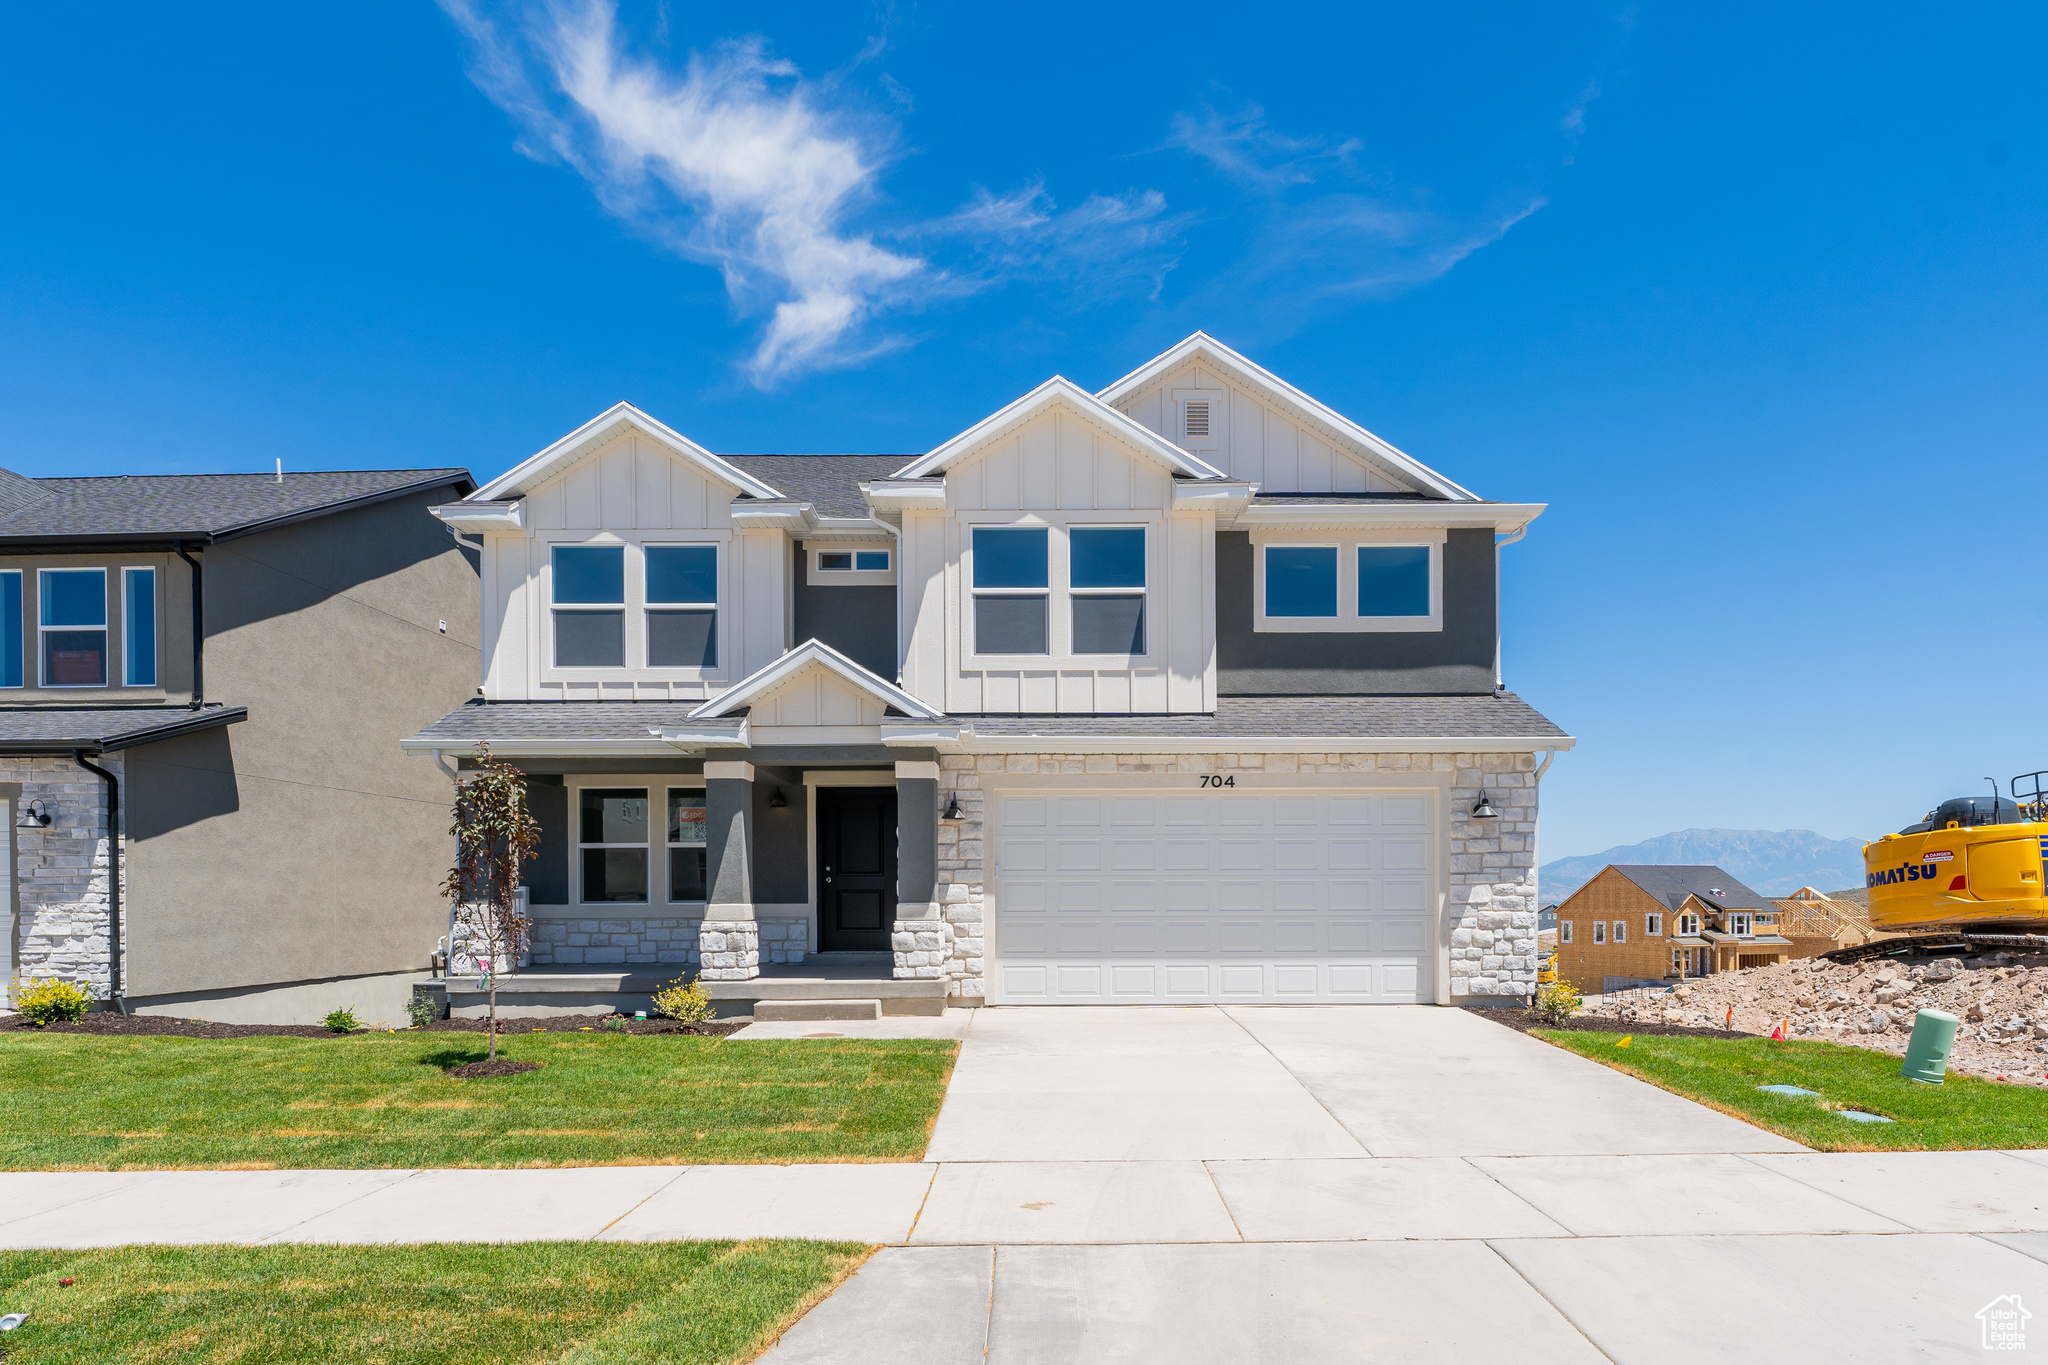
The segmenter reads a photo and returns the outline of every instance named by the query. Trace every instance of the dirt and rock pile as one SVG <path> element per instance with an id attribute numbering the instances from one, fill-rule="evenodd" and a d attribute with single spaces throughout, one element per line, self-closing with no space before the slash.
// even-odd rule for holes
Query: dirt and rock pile
<path id="1" fill-rule="evenodd" d="M 1717 974 L 1670 987 L 1616 993 L 1588 1003 L 1584 1013 L 1595 1017 L 1698 1027 L 1723 1027 L 1766 1036 L 1783 1021 L 1791 1038 L 1818 1038 L 1903 1054 L 1918 1009 L 1929 1008 L 1953 1013 L 1961 1021 L 1950 1070 L 2048 1086 L 2048 956 L 1997 955 L 1975 958 L 1940 957 L 1843 965 L 1812 959 Z"/>

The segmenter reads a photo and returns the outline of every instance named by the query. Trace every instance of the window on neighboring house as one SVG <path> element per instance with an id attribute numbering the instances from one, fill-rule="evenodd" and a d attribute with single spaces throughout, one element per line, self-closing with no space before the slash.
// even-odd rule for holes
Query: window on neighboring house
<path id="1" fill-rule="evenodd" d="M 557 546 L 551 550 L 551 603 L 554 631 L 554 660 L 556 667 L 624 667 L 625 578 L 623 546 Z"/>
<path id="2" fill-rule="evenodd" d="M 155 687 L 157 680 L 156 574 L 153 568 L 125 568 L 123 572 L 123 679 L 126 686 Z"/>
<path id="3" fill-rule="evenodd" d="M 1334 618 L 1337 614 L 1337 546 L 1265 545 L 1265 616 L 1284 618 Z"/>
<path id="4" fill-rule="evenodd" d="M 22 590 L 23 576 L 20 570 L 0 571 L 0 688 L 18 688 L 24 686 L 24 631 Z"/>
<path id="5" fill-rule="evenodd" d="M 669 788 L 667 794 L 668 900 L 672 902 L 703 902 L 707 900 L 706 806 L 704 788 Z"/>
<path id="6" fill-rule="evenodd" d="M 105 569 L 40 570 L 38 591 L 43 687 L 105 687 L 107 683 L 107 575 Z"/>
<path id="7" fill-rule="evenodd" d="M 644 548 L 647 657 L 649 667 L 679 667 L 716 668 L 718 579 L 717 548 L 711 545 L 651 545 Z"/>
<path id="8" fill-rule="evenodd" d="M 1357 548 L 1357 614 L 1362 617 L 1425 617 L 1430 615 L 1430 549 L 1426 546 L 1395 546 L 1367 545 Z"/>
<path id="9" fill-rule="evenodd" d="M 1560 944 L 1569 944 L 1573 942 L 1573 921 L 1561 921 L 1559 925 Z"/>
<path id="10" fill-rule="evenodd" d="M 1684 966 L 1683 954 L 1685 950 L 1674 947 L 1671 951 L 1671 965 L 1674 970 L 1680 969 Z"/>
<path id="11" fill-rule="evenodd" d="M 580 790 L 579 843 L 581 870 L 581 901 L 588 903 L 643 903 L 648 900 L 649 850 L 648 791 L 643 788 L 585 788 Z"/>
<path id="12" fill-rule="evenodd" d="M 1612 928 L 1612 942 L 1619 944 L 1627 941 L 1626 921 L 1614 921 Z"/>
<path id="13" fill-rule="evenodd" d="M 1753 924 L 1752 915 L 1745 913 L 1737 913 L 1729 916 L 1730 927 L 1729 932 L 1737 936 L 1751 936 L 1753 932 Z"/>
<path id="14" fill-rule="evenodd" d="M 1662 936 L 1662 926 L 1663 918 L 1661 913 L 1650 913 L 1645 916 L 1645 936 Z"/>
<path id="15" fill-rule="evenodd" d="M 1072 654 L 1142 655 L 1145 651 L 1146 531 L 1141 527 L 1076 527 L 1069 530 Z"/>
<path id="16" fill-rule="evenodd" d="M 1041 655 L 1049 653 L 1048 626 L 1049 573 L 1048 564 L 1048 529 L 1041 527 L 976 527 L 972 536 L 975 652 L 982 655 L 1004 654 Z"/>
<path id="17" fill-rule="evenodd" d="M 1688 913 L 1679 915 L 1678 922 L 1678 933 L 1682 936 L 1696 936 L 1700 931 L 1700 920 L 1697 914 Z"/>
<path id="18" fill-rule="evenodd" d="M 1593 923 L 1593 944 L 1601 944 L 1605 943 L 1605 934 L 1606 922 L 1597 921 Z"/>

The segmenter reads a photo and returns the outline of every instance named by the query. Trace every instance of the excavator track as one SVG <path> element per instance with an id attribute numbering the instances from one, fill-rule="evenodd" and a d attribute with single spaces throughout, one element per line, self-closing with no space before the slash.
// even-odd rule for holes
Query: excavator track
<path id="1" fill-rule="evenodd" d="M 2048 952 L 2048 935 L 1969 932 L 1943 932 L 1912 935 L 1875 941 L 1858 946 L 1833 950 L 1818 955 L 1821 959 L 1842 964 L 1869 961 L 1882 958 L 1964 954 L 1974 952 Z"/>

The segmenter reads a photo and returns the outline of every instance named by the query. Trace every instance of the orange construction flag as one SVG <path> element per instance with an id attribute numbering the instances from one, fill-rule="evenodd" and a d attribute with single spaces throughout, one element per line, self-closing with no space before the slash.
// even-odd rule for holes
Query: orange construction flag
<path id="1" fill-rule="evenodd" d="M 1728 1007 L 1724 1024 L 1724 1028 L 1732 1028 L 1732 1004 Z"/>

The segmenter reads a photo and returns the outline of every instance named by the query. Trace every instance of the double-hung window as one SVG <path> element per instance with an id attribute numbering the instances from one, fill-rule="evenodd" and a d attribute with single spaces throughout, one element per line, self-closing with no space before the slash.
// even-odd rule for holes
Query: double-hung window
<path id="1" fill-rule="evenodd" d="M 706 808 L 704 788 L 669 788 L 667 793 L 668 898 L 669 902 L 703 902 L 707 900 Z"/>
<path id="2" fill-rule="evenodd" d="M 38 592 L 43 687 L 103 687 L 107 686 L 108 618 L 107 570 L 101 568 L 40 570 Z"/>
<path id="3" fill-rule="evenodd" d="M 1559 941 L 1563 944 L 1571 944 L 1573 940 L 1573 921 L 1561 921 L 1559 927 Z"/>
<path id="4" fill-rule="evenodd" d="M 551 551 L 551 605 L 554 641 L 554 662 L 557 667 L 622 667 L 625 662 L 625 551 L 623 546 L 556 546 Z"/>
<path id="5" fill-rule="evenodd" d="M 1042 655 L 1049 653 L 1049 531 L 1043 527 L 975 527 L 972 533 L 972 589 L 974 601 L 974 651 L 979 654 Z"/>
<path id="6" fill-rule="evenodd" d="M 156 574 L 154 568 L 123 569 L 123 682 L 126 686 L 154 687 L 157 681 Z"/>
<path id="7" fill-rule="evenodd" d="M 1071 653 L 1078 655 L 1140 655 L 1145 654 L 1146 532 L 1143 527 L 1073 527 L 1068 531 L 1071 629 Z"/>
<path id="8" fill-rule="evenodd" d="M 0 571 L 0 688 L 19 688 L 24 686 L 24 666 L 23 575 L 20 570 Z"/>
<path id="9" fill-rule="evenodd" d="M 717 658 L 718 551 L 713 544 L 690 545 L 650 545 L 645 548 L 645 601 L 647 660 L 649 667 L 716 668 Z"/>
<path id="10" fill-rule="evenodd" d="M 649 898 L 649 831 L 648 790 L 644 788 L 584 788 L 580 790 L 578 839 L 581 880 L 580 898 L 583 903 L 645 903 Z"/>

